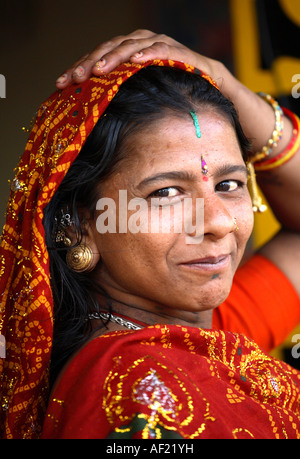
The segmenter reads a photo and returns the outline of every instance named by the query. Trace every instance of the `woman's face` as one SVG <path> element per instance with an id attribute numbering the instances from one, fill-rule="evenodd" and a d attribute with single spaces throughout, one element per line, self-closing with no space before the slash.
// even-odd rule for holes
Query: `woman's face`
<path id="1" fill-rule="evenodd" d="M 95 219 L 92 223 L 91 239 L 94 251 L 100 252 L 101 260 L 93 274 L 113 298 L 155 313 L 180 318 L 188 318 L 213 309 L 224 301 L 229 294 L 234 274 L 240 262 L 253 225 L 253 216 L 251 202 L 247 188 L 247 172 L 234 130 L 228 121 L 220 114 L 209 110 L 197 114 L 202 138 L 197 137 L 192 117 L 184 119 L 169 116 L 129 137 L 125 145 L 127 159 L 119 164 L 118 171 L 101 186 L 101 198 L 112 198 L 99 204 Z M 188 229 L 188 213 L 183 203 L 192 203 L 194 212 L 192 224 L 196 223 L 196 203 L 198 203 L 198 225 Z M 116 206 L 117 222 L 114 234 L 111 216 L 105 220 L 108 215 L 108 207 L 114 202 Z M 178 225 L 182 212 L 176 213 L 174 209 L 184 209 L 183 223 Z M 102 234 L 104 223 L 111 230 Z M 153 198 L 163 198 L 161 207 Z M 201 202 L 204 206 L 203 222 L 201 218 Z M 202 159 L 206 162 L 207 172 L 205 176 Z M 135 207 L 135 197 L 141 203 L 140 207 Z M 144 232 L 136 232 L 142 222 Z M 122 190 L 122 199 L 118 190 Z"/>

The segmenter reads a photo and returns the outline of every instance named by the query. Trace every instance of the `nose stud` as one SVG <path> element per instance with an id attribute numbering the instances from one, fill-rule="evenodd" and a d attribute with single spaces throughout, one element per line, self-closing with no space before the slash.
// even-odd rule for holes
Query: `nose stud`
<path id="1" fill-rule="evenodd" d="M 204 158 L 202 154 L 201 156 L 201 167 L 203 176 L 206 176 L 208 173 L 208 168 Z"/>
<path id="2" fill-rule="evenodd" d="M 238 225 L 237 224 L 237 218 L 236 217 L 232 217 L 233 222 L 235 226 L 235 231 L 238 231 L 239 229 Z"/>

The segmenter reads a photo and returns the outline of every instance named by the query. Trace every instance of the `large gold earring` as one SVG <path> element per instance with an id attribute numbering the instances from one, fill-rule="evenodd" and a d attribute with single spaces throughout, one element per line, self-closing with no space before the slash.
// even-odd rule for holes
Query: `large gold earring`
<path id="1" fill-rule="evenodd" d="M 94 258 L 94 254 L 89 246 L 85 244 L 80 244 L 68 250 L 66 257 L 66 262 L 69 268 L 78 273 L 84 272 L 88 272 L 92 270 L 94 266 L 93 262 Z"/>

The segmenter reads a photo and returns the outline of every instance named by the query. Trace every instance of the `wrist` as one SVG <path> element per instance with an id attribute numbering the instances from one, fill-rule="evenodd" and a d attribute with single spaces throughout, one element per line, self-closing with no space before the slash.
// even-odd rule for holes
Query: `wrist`
<path id="1" fill-rule="evenodd" d="M 290 124 L 292 133 L 289 137 L 289 141 L 282 146 L 279 151 L 276 151 L 265 159 L 261 161 L 254 163 L 255 170 L 256 172 L 269 171 L 276 169 L 289 161 L 299 151 L 300 147 L 300 120 L 297 115 L 293 113 L 289 110 L 285 108 L 283 108 L 285 119 Z"/>
<path id="2" fill-rule="evenodd" d="M 262 100 L 272 107 L 273 111 L 274 127 L 271 136 L 268 140 L 266 144 L 258 151 L 251 155 L 250 161 L 254 164 L 259 163 L 270 157 L 280 142 L 283 136 L 283 129 L 284 127 L 283 122 L 283 118 L 284 114 L 282 109 L 279 104 L 271 95 L 262 93 L 258 93 Z"/>

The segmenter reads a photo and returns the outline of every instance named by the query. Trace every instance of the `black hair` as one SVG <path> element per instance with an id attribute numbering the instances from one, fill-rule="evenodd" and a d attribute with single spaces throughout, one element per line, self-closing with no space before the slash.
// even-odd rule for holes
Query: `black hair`
<path id="1" fill-rule="evenodd" d="M 79 242 L 82 236 L 82 229 L 78 209 L 85 208 L 93 215 L 101 187 L 101 183 L 116 170 L 118 163 L 123 159 L 126 152 L 122 147 L 126 139 L 147 125 L 170 114 L 177 116 L 187 116 L 191 111 L 213 109 L 224 116 L 234 127 L 243 156 L 246 160 L 250 145 L 243 132 L 234 105 L 219 91 L 199 75 L 169 67 L 150 66 L 143 69 L 123 83 L 103 115 L 99 120 L 45 211 L 44 220 L 47 247 L 49 251 L 51 280 L 54 302 L 54 327 L 53 348 L 51 362 L 51 374 L 53 379 L 70 355 L 85 342 L 91 331 L 90 321 L 87 320 L 88 314 L 98 310 L 95 292 L 99 291 L 105 294 L 87 273 L 77 273 L 70 270 L 65 261 L 67 249 L 55 242 L 58 221 L 64 208 L 69 210 L 76 227 Z"/>

